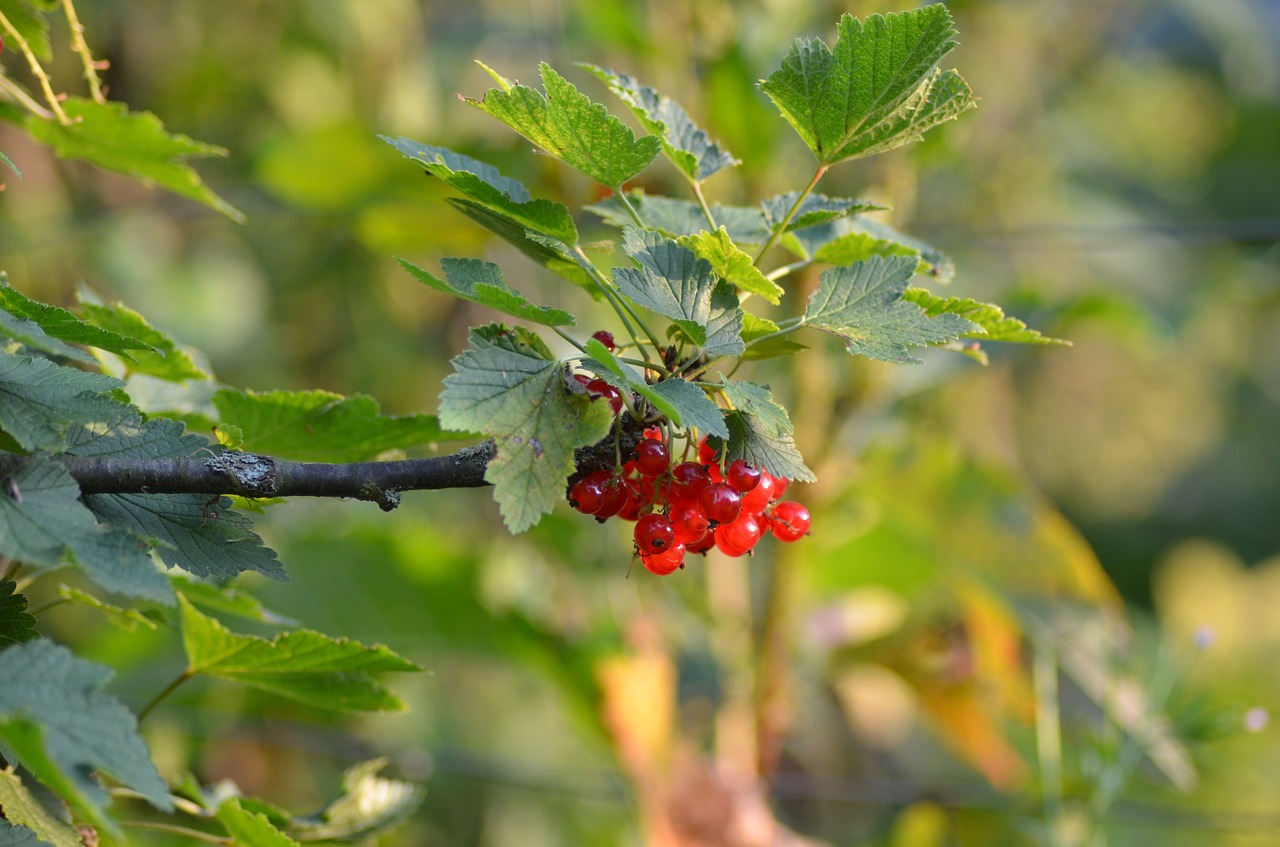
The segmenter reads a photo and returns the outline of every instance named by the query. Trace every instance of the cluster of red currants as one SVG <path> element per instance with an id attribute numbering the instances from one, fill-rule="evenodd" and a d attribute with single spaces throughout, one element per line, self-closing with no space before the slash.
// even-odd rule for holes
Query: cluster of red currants
<path id="1" fill-rule="evenodd" d="M 746 555 L 767 532 L 788 543 L 809 534 L 811 519 L 808 509 L 796 501 L 779 501 L 789 483 L 738 458 L 723 468 L 705 438 L 698 446 L 698 460 L 674 463 L 658 429 L 650 429 L 621 469 L 592 471 L 575 482 L 569 490 L 569 502 L 575 509 L 603 521 L 615 516 L 636 522 L 634 533 L 635 545 L 644 566 L 657 575 L 667 575 L 682 567 L 686 553 L 707 553 L 713 546 L 730 556 Z"/>

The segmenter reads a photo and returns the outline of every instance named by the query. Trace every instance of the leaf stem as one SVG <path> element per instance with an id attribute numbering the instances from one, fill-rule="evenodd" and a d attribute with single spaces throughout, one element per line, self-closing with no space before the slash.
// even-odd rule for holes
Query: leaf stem
<path id="1" fill-rule="evenodd" d="M 771 281 L 775 281 L 794 272 L 810 265 L 813 263 L 813 259 L 806 259 L 778 267 L 766 274 L 765 277 Z"/>
<path id="2" fill-rule="evenodd" d="M 62 0 L 63 9 L 71 31 L 72 49 L 81 56 L 84 72 L 84 76 L 89 87 L 91 98 L 98 103 L 106 103 L 105 98 L 97 72 L 99 66 L 94 60 L 84 37 L 85 28 L 79 19 L 74 7 L 72 0 Z"/>
<path id="3" fill-rule="evenodd" d="M 805 315 L 801 315 L 794 318 L 789 319 L 780 323 L 778 330 L 755 338 L 745 344 L 745 347 L 750 347 L 763 342 L 769 340 L 789 334 L 805 326 L 807 322 Z"/>
<path id="4" fill-rule="evenodd" d="M 34 99 L 20 86 L 4 74 L 0 74 L 0 88 L 38 117 L 47 120 L 54 120 L 54 113 L 45 108 Z"/>
<path id="5" fill-rule="evenodd" d="M 799 210 L 803 203 L 812 192 L 818 182 L 828 169 L 829 165 L 820 163 L 813 176 L 806 187 L 802 190 L 782 221 L 774 231 L 755 259 L 754 264 L 758 267 L 765 256 L 777 242 Z"/>
<path id="6" fill-rule="evenodd" d="M 604 276 L 586 256 L 580 245 L 573 248 L 590 270 L 590 275 L 616 312 L 644 358 L 648 361 L 649 357 L 627 315 L 636 322 L 652 344 L 655 351 L 661 351 L 662 345 L 652 331 L 643 321 L 627 301 L 612 287 Z"/>
<path id="7" fill-rule="evenodd" d="M 563 331 L 560 327 L 552 327 L 553 331 L 572 346 L 581 352 L 586 353 L 584 345 L 567 333 Z"/>
<path id="8" fill-rule="evenodd" d="M 637 226 L 643 229 L 650 229 L 640 217 L 637 210 L 631 203 L 620 185 L 612 189 L 630 216 Z"/>
<path id="9" fill-rule="evenodd" d="M 236 843 L 233 838 L 177 825 L 160 822 L 142 821 L 120 821 L 119 825 L 124 828 L 137 829 L 148 829 L 166 832 L 213 844 L 232 845 Z"/>
<path id="10" fill-rule="evenodd" d="M 190 669 L 187 669 L 156 695 L 143 709 L 138 712 L 137 717 L 138 723 L 141 724 L 156 706 L 166 698 L 183 683 L 195 675 Z"/>
<path id="11" fill-rule="evenodd" d="M 37 615 L 64 603 L 68 602 L 67 598 L 63 597 L 50 600 L 33 609 L 29 609 L 28 613 L 32 615 Z"/>
<path id="12" fill-rule="evenodd" d="M 711 231 L 718 230 L 718 225 L 705 198 L 700 182 L 695 180 L 690 180 L 692 191 L 706 220 Z"/>
<path id="13" fill-rule="evenodd" d="M 32 74 L 40 84 L 53 115 L 62 125 L 69 125 L 72 121 L 62 108 L 59 98 L 54 91 L 49 77 L 35 55 L 27 41 L 3 12 L 0 12 L 0 26 L 27 59 Z"/>

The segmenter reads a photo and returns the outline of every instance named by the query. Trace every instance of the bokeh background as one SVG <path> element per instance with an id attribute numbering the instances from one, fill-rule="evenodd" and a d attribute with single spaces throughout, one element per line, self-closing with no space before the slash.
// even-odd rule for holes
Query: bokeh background
<path id="1" fill-rule="evenodd" d="M 733 778 L 765 759 L 773 813 L 793 831 L 837 845 L 1072 844 L 1094 835 L 1113 845 L 1273 844 L 1280 827 L 1280 738 L 1267 719 L 1280 691 L 1280 72 L 1280 4 L 1266 0 L 951 2 L 962 46 L 949 57 L 982 99 L 979 109 L 910 148 L 833 170 L 821 190 L 891 203 L 889 221 L 949 252 L 959 271 L 948 293 L 994 301 L 1073 348 L 992 349 L 989 368 L 942 352 L 909 369 L 855 361 L 820 341 L 797 364 L 766 363 L 752 373 L 786 399 L 819 482 L 794 493 L 815 511 L 815 537 L 784 550 L 768 540 L 748 564 L 716 558 L 668 580 L 628 573 L 626 530 L 558 511 L 525 537 L 506 536 L 486 491 L 412 494 L 389 516 L 363 503 L 293 503 L 269 509 L 260 526 L 291 572 L 291 585 L 250 584 L 271 607 L 326 633 L 384 642 L 430 670 L 396 684 L 411 712 L 345 722 L 217 683 L 186 686 L 146 727 L 164 772 L 228 779 L 296 812 L 321 805 L 349 763 L 377 754 L 430 790 L 420 813 L 384 843 L 439 845 L 641 844 L 664 813 L 698 844 L 731 844 Z M 160 115 L 168 128 L 230 151 L 198 166 L 208 185 L 249 216 L 243 226 L 200 206 L 52 156 L 7 127 L 0 145 L 24 171 L 0 196 L 0 265 L 26 294 L 68 304 L 80 286 L 128 303 L 202 354 L 227 385 L 370 393 L 391 413 L 433 411 L 448 361 L 485 313 L 422 288 L 395 264 L 397 254 L 431 269 L 441 256 L 490 258 L 536 302 L 565 306 L 608 328 L 607 316 L 446 206 L 446 192 L 376 136 L 403 136 L 469 153 L 574 208 L 599 198 L 596 189 L 455 97 L 490 87 L 475 58 L 527 83 L 546 59 L 617 114 L 624 109 L 572 61 L 626 70 L 678 100 L 744 164 L 707 185 L 713 200 L 737 203 L 800 187 L 812 168 L 803 146 L 755 89 L 798 35 L 832 37 L 837 16 L 908 9 L 910 3 L 744 2 L 293 0 L 202 3 L 84 0 L 77 4 L 113 98 Z M 86 629 L 83 618 L 51 612 L 54 636 L 120 668 L 114 692 L 140 706 L 183 666 L 173 634 Z M 680 192 L 674 170 L 655 164 L 639 181 L 648 192 Z M 53 69 L 62 88 L 80 90 L 71 54 Z M 1048 755 L 1039 730 L 1061 724 L 1061 756 Z M 586 214 L 587 239 L 611 235 Z"/>

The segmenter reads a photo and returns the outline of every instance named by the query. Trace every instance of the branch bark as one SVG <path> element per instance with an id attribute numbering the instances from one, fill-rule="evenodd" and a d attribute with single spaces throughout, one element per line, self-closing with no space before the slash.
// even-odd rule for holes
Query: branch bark
<path id="1" fill-rule="evenodd" d="M 491 439 L 443 457 L 380 462 L 365 462 L 338 464 L 293 462 L 255 453 L 227 450 L 209 456 L 171 459 L 129 459 L 56 455 L 50 457 L 64 466 L 86 494 L 115 493 L 240 495 L 249 498 L 295 497 L 302 496 L 352 498 L 376 503 L 387 512 L 399 505 L 401 491 L 485 486 L 484 472 L 495 451 Z M 20 469 L 32 457 L 0 452 L 0 477 L 8 477 Z"/>

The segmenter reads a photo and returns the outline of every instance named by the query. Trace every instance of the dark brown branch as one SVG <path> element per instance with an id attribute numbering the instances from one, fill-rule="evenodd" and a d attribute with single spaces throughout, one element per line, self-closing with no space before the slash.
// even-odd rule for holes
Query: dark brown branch
<path id="1" fill-rule="evenodd" d="M 350 498 L 374 502 L 387 512 L 398 505 L 403 491 L 487 486 L 483 476 L 495 448 L 491 440 L 441 457 L 392 461 L 336 464 L 292 462 L 258 454 L 227 450 L 210 456 L 173 459 L 127 459 L 55 455 L 48 457 L 64 466 L 86 494 L 125 493 L 237 495 L 252 498 L 308 496 Z M 0 476 L 10 476 L 32 457 L 0 453 Z"/>

